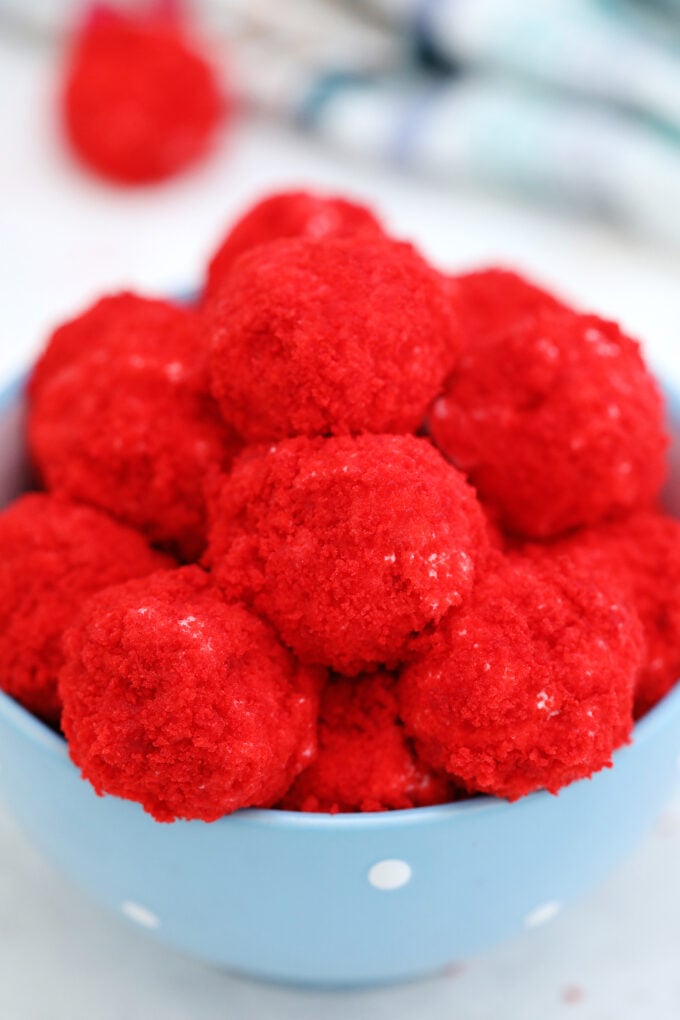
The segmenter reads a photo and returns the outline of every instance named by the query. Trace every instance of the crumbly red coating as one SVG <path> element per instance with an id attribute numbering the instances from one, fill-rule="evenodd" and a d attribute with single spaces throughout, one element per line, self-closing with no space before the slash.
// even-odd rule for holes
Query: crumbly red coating
<path id="1" fill-rule="evenodd" d="M 65 368 L 87 355 L 105 353 L 114 356 L 142 355 L 147 358 L 157 355 L 162 363 L 168 363 L 167 352 L 198 362 L 204 348 L 197 330 L 197 321 L 193 312 L 163 300 L 148 298 L 128 291 L 106 295 L 74 317 L 59 325 L 52 333 L 32 372 L 29 388 L 30 395 L 37 393 L 45 383 Z"/>
<path id="2" fill-rule="evenodd" d="M 207 153 L 226 108 L 216 77 L 207 61 L 179 23 L 164 15 L 151 12 L 133 14 L 102 8 L 89 18 L 75 40 L 67 64 L 61 101 L 61 114 L 66 136 L 77 156 L 94 172 L 118 184 L 131 185 L 157 181 L 178 173 Z"/>
<path id="3" fill-rule="evenodd" d="M 595 582 L 581 562 L 536 561 L 499 555 L 494 568 L 482 574 L 465 606 L 448 616 L 436 639 L 420 660 L 404 668 L 400 683 L 400 711 L 408 733 L 415 739 L 418 752 L 433 768 L 446 771 L 464 788 L 514 800 L 540 788 L 556 793 L 561 787 L 610 765 L 613 750 L 627 741 L 631 729 L 634 683 L 644 648 L 637 614 L 603 585 Z"/>
<path id="4" fill-rule="evenodd" d="M 448 778 L 436 774 L 421 762 L 398 717 L 396 676 L 382 671 L 356 678 L 335 677 L 325 686 L 321 699 L 318 736 L 319 748 L 315 759 L 298 777 L 282 801 L 281 807 L 287 810 L 334 813 L 367 812 L 428 806 L 453 800 L 456 793 Z"/>
<path id="5" fill-rule="evenodd" d="M 197 567 L 186 567 L 111 588 L 92 599 L 64 638 L 65 664 L 58 679 L 64 704 L 63 725 L 72 759 L 99 794 L 109 794 L 139 802 L 156 820 L 195 819 L 211 821 L 246 806 L 269 806 L 277 802 L 315 753 L 320 672 L 300 667 L 280 643 L 271 629 L 242 605 L 225 603 L 206 574 Z"/>
<path id="6" fill-rule="evenodd" d="M 96 510 L 61 500 L 49 495 L 36 493 L 23 496 L 0 513 L 0 686 L 31 711 L 52 724 L 58 724 L 61 704 L 57 691 L 57 676 L 63 661 L 61 642 L 62 634 L 86 600 L 101 589 L 172 565 L 172 559 L 150 549 L 140 534 L 118 523 Z"/>
<path id="7" fill-rule="evenodd" d="M 208 561 L 218 583 L 229 597 L 241 598 L 266 617 L 303 661 L 327 665 L 348 676 L 381 664 L 392 668 L 406 656 L 412 637 L 439 621 L 450 608 L 460 604 L 472 588 L 476 562 L 486 554 L 488 542 L 484 518 L 474 493 L 462 474 L 445 462 L 427 440 L 409 436 L 363 434 L 359 437 L 295 438 L 267 448 L 249 449 L 239 458 L 210 506 Z"/>
<path id="8" fill-rule="evenodd" d="M 230 230 L 209 262 L 205 295 L 209 299 L 215 296 L 223 285 L 239 255 L 257 245 L 285 238 L 305 237 L 315 240 L 331 236 L 349 236 L 361 231 L 382 234 L 382 227 L 373 212 L 365 206 L 338 196 L 327 196 L 305 191 L 290 191 L 272 194 L 254 205 Z"/>
<path id="9" fill-rule="evenodd" d="M 524 318 L 542 311 L 557 311 L 567 307 L 556 296 L 516 272 L 500 267 L 490 267 L 450 277 L 452 293 L 459 314 L 466 345 L 480 346 Z"/>
<path id="10" fill-rule="evenodd" d="M 645 641 L 645 656 L 636 681 L 635 715 L 640 718 L 668 693 L 680 678 L 680 522 L 657 509 L 633 514 L 624 519 L 581 531 L 569 539 L 556 544 L 554 553 L 589 554 L 594 571 L 603 572 L 623 585 L 642 622 Z"/>
<path id="11" fill-rule="evenodd" d="M 508 530 L 529 537 L 547 537 L 652 504 L 664 480 L 667 441 L 663 424 L 663 405 L 657 386 L 644 364 L 638 346 L 614 324 L 591 315 L 579 315 L 566 311 L 538 313 L 477 348 L 469 346 L 430 415 L 430 432 L 437 446 L 471 477 L 483 500 L 495 510 Z"/>
<path id="12" fill-rule="evenodd" d="M 204 481 L 211 472 L 226 470 L 241 444 L 221 419 L 207 388 L 205 353 L 197 314 L 165 303 L 141 300 L 118 307 L 90 353 L 68 359 L 35 390 L 29 416 L 29 440 L 33 458 L 48 488 L 100 508 L 144 532 L 151 541 L 171 548 L 189 561 L 198 557 L 205 545 L 205 518 Z"/>
<path id="13" fill-rule="evenodd" d="M 245 253 L 234 266 L 227 283 L 211 306 L 208 318 L 212 345 L 212 387 L 225 419 L 249 442 L 266 442 L 296 435 L 321 435 L 363 431 L 400 433 L 412 431 L 421 425 L 428 407 L 439 391 L 458 346 L 456 327 L 443 281 L 409 245 L 365 234 L 351 238 L 289 239 L 265 244 Z"/>

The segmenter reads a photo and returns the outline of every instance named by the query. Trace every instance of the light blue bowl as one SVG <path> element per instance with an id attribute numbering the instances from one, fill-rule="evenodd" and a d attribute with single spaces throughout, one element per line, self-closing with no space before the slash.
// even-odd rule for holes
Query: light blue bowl
<path id="1" fill-rule="evenodd" d="M 222 966 L 267 979 L 307 985 L 347 986 L 400 981 L 426 975 L 552 918 L 560 909 L 601 881 L 650 829 L 675 784 L 680 746 L 680 687 L 637 725 L 633 744 L 617 753 L 614 768 L 563 790 L 558 797 L 537 793 L 513 805 L 487 798 L 452 805 L 375 815 L 322 816 L 260 810 L 244 811 L 210 825 L 198 822 L 158 825 L 134 803 L 97 797 L 70 762 L 64 741 L 7 697 L 0 696 L 0 796 L 34 844 L 91 897 L 173 947 Z M 21 385 L 6 393 L 0 405 L 0 504 L 22 490 L 24 464 L 21 429 Z M 680 464 L 674 447 L 670 506 L 680 510 Z"/>

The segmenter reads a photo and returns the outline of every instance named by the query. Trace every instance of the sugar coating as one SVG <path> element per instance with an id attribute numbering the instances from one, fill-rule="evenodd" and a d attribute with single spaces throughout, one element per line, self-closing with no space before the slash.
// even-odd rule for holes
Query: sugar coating
<path id="1" fill-rule="evenodd" d="M 407 738 L 398 716 L 396 677 L 380 670 L 374 674 L 353 678 L 334 677 L 325 687 L 321 699 L 318 736 L 319 748 L 315 759 L 294 783 L 281 804 L 284 809 L 331 813 L 404 809 L 446 802 L 455 798 L 455 790 L 448 779 L 434 773 L 419 760 L 411 741 Z"/>
<path id="2" fill-rule="evenodd" d="M 652 504 L 665 477 L 666 436 L 664 431 L 662 401 L 655 382 L 643 363 L 638 345 L 622 333 L 616 324 L 588 315 L 564 311 L 538 313 L 477 348 L 468 348 L 430 416 L 430 432 L 438 447 L 471 477 L 483 500 L 495 509 L 506 528 L 526 537 L 547 537 Z"/>
<path id="3" fill-rule="evenodd" d="M 447 771 L 463 788 L 514 800 L 542 787 L 554 794 L 565 785 L 610 765 L 613 750 L 627 741 L 631 729 L 634 684 L 644 645 L 636 612 L 597 582 L 581 563 L 534 562 L 515 556 L 504 560 L 499 553 L 494 568 L 480 576 L 472 595 L 459 611 L 451 613 L 422 659 L 404 668 L 400 683 L 400 711 L 408 733 L 414 738 L 420 755 L 435 769 Z"/>
<path id="4" fill-rule="evenodd" d="M 436 397 L 459 348 L 455 321 L 442 279 L 411 246 L 367 233 L 350 238 L 288 239 L 259 246 L 240 257 L 209 311 L 208 326 L 212 350 L 212 387 L 224 417 L 249 442 L 266 442 L 300 434 L 311 436 L 352 432 L 411 432 L 421 425 L 430 402 Z"/>
<path id="5" fill-rule="evenodd" d="M 67 327 L 50 342 L 32 396 L 29 418 L 29 441 L 33 458 L 48 488 L 100 508 L 144 532 L 150 540 L 170 547 L 186 559 L 197 558 L 205 545 L 205 506 L 203 488 L 207 474 L 227 468 L 241 443 L 222 421 L 207 388 L 206 352 L 202 339 L 198 315 L 166 303 L 131 297 L 108 304 L 106 323 L 101 323 L 102 308 L 95 313 L 99 324 L 96 339 L 89 336 L 87 352 L 78 353 L 79 339 L 71 349 Z M 73 328 L 80 336 L 80 322 Z"/>
<path id="6" fill-rule="evenodd" d="M 645 656 L 636 682 L 635 716 L 641 717 L 668 693 L 680 677 L 680 522 L 657 510 L 649 510 L 634 514 L 624 519 L 581 531 L 569 539 L 557 544 L 557 551 L 566 550 L 571 555 L 584 553 L 590 555 L 593 571 L 603 571 L 626 586 L 626 594 L 637 611 L 642 623 L 645 641 Z"/>
<path id="7" fill-rule="evenodd" d="M 414 437 L 366 434 L 358 437 L 298 438 L 243 453 L 211 503 L 208 560 L 217 581 L 229 597 L 243 599 L 273 623 L 286 643 L 305 661 L 325 664 L 344 674 L 355 674 L 376 664 L 396 665 L 406 654 L 412 637 L 440 620 L 451 607 L 459 605 L 472 589 L 476 561 L 486 553 L 488 542 L 484 518 L 473 491 L 461 473 L 449 466 L 427 440 Z"/>
<path id="8" fill-rule="evenodd" d="M 65 70 L 61 102 L 62 119 L 67 138 L 80 159 L 95 172 L 120 184 L 139 184 L 171 177 L 202 156 L 208 150 L 225 107 L 214 72 L 178 23 L 162 12 L 127 14 L 106 7 L 92 14 L 75 39 Z"/>
<path id="9" fill-rule="evenodd" d="M 0 513 L 0 686 L 27 708 L 50 723 L 58 724 L 61 704 L 57 691 L 57 676 L 63 660 L 61 635 L 87 599 L 101 589 L 172 565 L 172 559 L 150 549 L 140 534 L 112 520 L 97 510 L 67 502 L 45 494 L 34 493 L 23 496 Z"/>
<path id="10" fill-rule="evenodd" d="M 58 679 L 64 704 L 63 725 L 73 761 L 98 792 L 137 801 L 157 820 L 192 819 L 211 821 L 245 806 L 269 806 L 281 798 L 299 771 L 307 765 L 315 753 L 318 692 L 323 677 L 318 671 L 302 668 L 281 645 L 272 630 L 242 605 L 225 603 L 208 578 L 198 567 L 186 567 L 115 587 L 94 597 L 64 638 L 65 664 Z"/>
<path id="11" fill-rule="evenodd" d="M 505 331 L 518 321 L 542 311 L 559 310 L 567 307 L 557 297 L 516 272 L 499 267 L 490 267 L 450 277 L 451 294 L 458 311 L 465 344 L 475 346 L 484 344 L 498 333 Z"/>
<path id="12" fill-rule="evenodd" d="M 290 191 L 272 194 L 256 204 L 233 225 L 209 262 L 205 293 L 207 299 L 214 297 L 223 285 L 239 255 L 257 245 L 285 238 L 305 237 L 314 240 L 332 236 L 348 236 L 364 230 L 379 235 L 383 229 L 372 211 L 365 206 L 338 196 L 327 196 L 305 191 Z"/>

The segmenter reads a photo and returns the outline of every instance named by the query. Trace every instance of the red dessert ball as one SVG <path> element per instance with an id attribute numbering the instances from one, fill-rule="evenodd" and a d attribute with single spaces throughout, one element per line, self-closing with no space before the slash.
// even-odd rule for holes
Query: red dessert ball
<path id="1" fill-rule="evenodd" d="M 34 389 L 29 421 L 29 441 L 35 462 L 48 488 L 106 510 L 117 518 L 143 531 L 151 541 L 170 547 L 187 559 L 197 558 L 205 543 L 205 507 L 203 489 L 207 474 L 227 468 L 240 443 L 223 423 L 207 390 L 205 355 L 198 315 L 166 303 L 135 299 L 109 306 L 108 322 L 86 355 L 51 344 L 46 355 L 54 354 L 53 368 L 43 361 L 42 383 Z"/>
<path id="2" fill-rule="evenodd" d="M 503 561 L 499 555 L 496 565 L 481 576 L 465 606 L 447 617 L 437 638 L 419 660 L 405 667 L 400 684 L 400 712 L 422 758 L 435 769 L 445 771 L 467 791 L 477 791 L 513 800 L 542 788 L 554 793 L 567 784 L 610 765 L 613 750 L 627 741 L 632 725 L 633 690 L 644 644 L 637 615 L 611 591 L 596 583 L 577 560 L 570 564 L 514 558 Z"/>
<path id="3" fill-rule="evenodd" d="M 516 272 L 498 267 L 492 267 L 449 277 L 452 291 L 466 345 L 479 346 L 524 318 L 545 310 L 557 311 L 566 307 L 559 299 L 549 292 Z"/>
<path id="4" fill-rule="evenodd" d="M 213 70 L 179 23 L 166 16 L 152 13 L 133 14 L 102 8 L 91 16 L 75 40 L 68 59 L 61 102 L 63 123 L 67 137 L 77 156 L 97 174 L 121 184 L 141 184 L 173 176 L 201 157 L 209 149 L 225 107 Z"/>
<path id="5" fill-rule="evenodd" d="M 585 553 L 590 555 L 594 571 L 603 571 L 625 585 L 627 596 L 639 614 L 645 638 L 645 655 L 636 683 L 635 715 L 641 717 L 668 693 L 680 677 L 680 522 L 656 510 L 638 512 L 627 518 L 579 532 L 567 541 L 557 543 L 556 553 L 565 550 L 571 555 Z"/>
<path id="6" fill-rule="evenodd" d="M 665 439 L 662 402 L 657 386 L 644 365 L 638 346 L 614 324 L 595 317 L 563 311 L 538 313 L 477 348 L 469 346 L 430 415 L 431 436 L 442 451 L 469 474 L 480 495 L 510 531 L 529 537 L 548 537 L 653 503 L 665 477 Z"/>
<path id="7" fill-rule="evenodd" d="M 194 313 L 163 300 L 152 299 L 127 291 L 105 296 L 71 319 L 59 325 L 51 334 L 44 350 L 35 365 L 30 382 L 30 394 L 35 395 L 45 383 L 75 362 L 90 354 L 97 354 L 115 358 L 133 355 L 157 358 L 166 365 L 172 361 L 166 356 L 173 352 L 193 360 L 203 356 L 204 345 L 199 338 Z"/>
<path id="8" fill-rule="evenodd" d="M 61 705 L 57 690 L 57 676 L 63 661 L 61 640 L 64 629 L 70 624 L 85 600 L 102 589 L 171 565 L 170 559 L 150 549 L 140 534 L 112 520 L 97 510 L 67 502 L 45 494 L 27 494 L 0 513 L 0 686 L 32 712 L 53 724 L 58 723 Z"/>
<path id="9" fill-rule="evenodd" d="M 409 432 L 421 425 L 428 407 L 440 389 L 457 346 L 455 327 L 442 278 L 408 245 L 365 234 L 354 238 L 298 239 L 277 241 L 248 251 L 235 264 L 228 281 L 211 307 L 209 327 L 212 343 L 212 387 L 224 417 L 249 442 L 271 441 L 291 436 L 355 432 Z"/>
<path id="10" fill-rule="evenodd" d="M 326 196 L 304 191 L 293 191 L 274 194 L 255 204 L 231 229 L 209 262 L 205 296 L 209 298 L 215 296 L 223 285 L 239 255 L 257 245 L 285 238 L 305 237 L 314 240 L 335 236 L 348 236 L 364 231 L 379 235 L 383 232 L 379 221 L 367 207 L 337 196 Z"/>
<path id="11" fill-rule="evenodd" d="M 59 680 L 64 705 L 63 725 L 72 759 L 99 794 L 110 794 L 139 802 L 156 820 L 195 819 L 211 821 L 242 807 L 270 805 L 278 801 L 315 753 L 319 673 L 300 667 L 265 624 L 242 605 L 225 603 L 206 575 L 198 567 L 187 567 L 111 588 L 91 599 L 64 639 L 65 661 Z"/>
<path id="12" fill-rule="evenodd" d="M 417 437 L 367 434 L 358 437 L 298 438 L 241 455 L 211 506 L 211 524 L 207 557 L 219 585 L 230 598 L 242 598 L 273 623 L 286 643 L 305 661 L 327 665 L 344 674 L 356 674 L 380 663 L 392 667 L 404 658 L 413 636 L 439 621 L 451 607 L 459 605 L 472 588 L 476 561 L 486 553 L 488 541 L 484 519 L 474 493 L 461 473 L 446 463 L 428 441 Z"/>
<path id="13" fill-rule="evenodd" d="M 454 789 L 448 779 L 434 773 L 420 761 L 398 718 L 396 679 L 393 675 L 380 671 L 374 674 L 352 679 L 336 677 L 327 684 L 322 693 L 318 735 L 319 749 L 315 759 L 296 780 L 281 805 L 284 809 L 331 813 L 413 808 L 454 800 Z"/>

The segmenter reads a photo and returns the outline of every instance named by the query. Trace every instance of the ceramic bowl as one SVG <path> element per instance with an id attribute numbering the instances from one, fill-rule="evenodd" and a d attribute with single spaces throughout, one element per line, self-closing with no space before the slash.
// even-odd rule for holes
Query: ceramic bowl
<path id="1" fill-rule="evenodd" d="M 226 968 L 275 981 L 318 986 L 354 986 L 400 981 L 426 975 L 553 918 L 563 908 L 598 884 L 641 840 L 653 824 L 676 782 L 680 744 L 680 686 L 636 726 L 633 743 L 616 754 L 614 767 L 565 789 L 556 797 L 540 792 L 513 804 L 489 798 L 436 807 L 377 814 L 326 816 L 263 810 L 247 810 L 208 825 L 200 822 L 155 823 L 138 805 L 111 797 L 98 798 L 69 760 L 65 741 L 3 694 L 0 698 L 0 797 L 31 840 L 72 882 L 114 914 L 122 915 L 168 945 Z M 20 493 L 26 477 L 22 432 L 22 384 L 16 384 L 0 400 L 0 504 Z M 669 507 L 680 513 L 679 415 L 675 415 Z"/>

